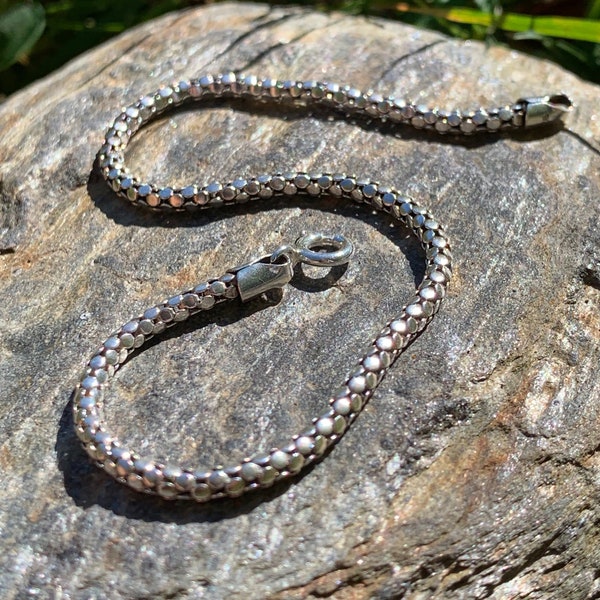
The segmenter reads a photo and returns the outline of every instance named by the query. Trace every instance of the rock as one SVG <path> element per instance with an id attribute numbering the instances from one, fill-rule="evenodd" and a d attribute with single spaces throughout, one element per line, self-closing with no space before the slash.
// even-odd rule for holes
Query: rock
<path id="1" fill-rule="evenodd" d="M 600 592 L 599 552 L 600 402 L 600 288 L 598 284 L 600 124 L 594 115 L 599 89 L 552 65 L 504 49 L 460 42 L 393 22 L 250 4 L 220 4 L 167 15 L 124 34 L 12 97 L 0 107 L 0 288 L 4 301 L 0 310 L 0 465 L 2 470 L 0 588 L 4 598 L 365 598 L 591 598 Z M 175 112 L 140 132 L 128 154 L 131 166 L 163 182 L 221 179 L 294 168 L 355 172 L 401 188 L 430 208 L 445 225 L 455 248 L 456 275 L 449 298 L 428 330 L 401 356 L 360 418 L 327 458 L 294 482 L 232 500 L 203 505 L 171 503 L 136 494 L 107 477 L 86 458 L 72 430 L 69 397 L 87 358 L 110 332 L 149 305 L 295 238 L 303 230 L 342 231 L 357 244 L 357 256 L 336 282 L 310 294 L 297 282 L 278 306 L 229 304 L 170 334 L 129 362 L 111 389 L 106 416 L 124 439 L 166 458 L 214 465 L 266 447 L 300 428 L 319 411 L 379 328 L 409 299 L 422 270 L 417 244 L 382 217 L 346 203 L 298 201 L 184 214 L 155 214 L 132 208 L 112 193 L 92 167 L 105 130 L 119 108 L 164 82 L 230 68 L 283 78 L 324 79 L 432 101 L 444 107 L 471 106 L 564 90 L 578 103 L 564 130 L 458 141 L 401 131 L 393 132 L 269 106 L 259 109 L 225 103 Z"/>

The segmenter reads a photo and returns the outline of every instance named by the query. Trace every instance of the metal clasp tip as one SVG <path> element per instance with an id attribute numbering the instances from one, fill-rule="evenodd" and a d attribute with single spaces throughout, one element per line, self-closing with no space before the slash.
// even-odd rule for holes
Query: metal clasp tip
<path id="1" fill-rule="evenodd" d="M 236 275 L 236 281 L 240 299 L 245 302 L 263 293 L 276 288 L 281 288 L 287 284 L 293 277 L 293 267 L 290 261 L 279 264 L 271 262 L 270 257 L 266 257 L 252 263 L 239 267 L 237 271 L 232 270 Z"/>
<path id="2" fill-rule="evenodd" d="M 557 120 L 573 109 L 573 103 L 566 94 L 555 94 L 546 96 L 520 99 L 518 102 L 524 105 L 524 126 L 528 127 L 543 124 Z"/>
<path id="3" fill-rule="evenodd" d="M 346 238 L 339 234 L 331 236 L 321 233 L 313 233 L 298 238 L 294 244 L 282 246 L 276 250 L 270 255 L 233 269 L 228 272 L 236 274 L 236 282 L 241 301 L 247 301 L 269 290 L 285 286 L 293 277 L 295 265 L 300 262 L 315 266 L 330 267 L 345 264 L 349 261 L 354 251 L 353 244 Z"/>

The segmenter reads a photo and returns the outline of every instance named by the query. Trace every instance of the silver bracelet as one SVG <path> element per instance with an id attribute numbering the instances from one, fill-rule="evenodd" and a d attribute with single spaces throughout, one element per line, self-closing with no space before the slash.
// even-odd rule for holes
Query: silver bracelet
<path id="1" fill-rule="evenodd" d="M 276 249 L 272 254 L 226 272 L 155 305 L 114 332 L 92 356 L 75 391 L 73 409 L 75 430 L 87 453 L 107 473 L 136 490 L 169 499 L 186 498 L 202 502 L 219 497 L 234 497 L 292 476 L 321 457 L 344 433 L 366 404 L 392 364 L 412 340 L 423 331 L 439 309 L 451 277 L 451 256 L 448 238 L 437 220 L 424 208 L 395 189 L 370 180 L 342 174 L 314 173 L 281 173 L 201 186 L 159 187 L 136 178 L 125 166 L 124 151 L 131 137 L 152 118 L 187 101 L 219 97 L 231 97 L 306 104 L 313 103 L 340 110 L 348 116 L 361 115 L 443 133 L 468 134 L 520 129 L 557 119 L 571 107 L 571 101 L 564 95 L 525 99 L 503 108 L 466 112 L 433 110 L 371 92 L 364 93 L 352 88 L 317 82 L 280 81 L 230 73 L 181 82 L 163 87 L 123 110 L 111 126 L 98 156 L 101 172 L 113 190 L 133 203 L 156 209 L 182 209 L 298 195 L 345 198 L 386 213 L 411 230 L 421 243 L 425 256 L 425 277 L 399 315 L 388 322 L 319 416 L 303 431 L 291 437 L 287 445 L 245 458 L 240 464 L 203 470 L 162 463 L 142 456 L 109 433 L 102 417 L 104 391 L 110 378 L 137 348 L 172 326 L 229 299 L 246 301 L 289 282 L 297 262 L 329 267 L 349 262 L 354 246 L 344 236 L 319 233 L 303 236 L 293 244 Z"/>

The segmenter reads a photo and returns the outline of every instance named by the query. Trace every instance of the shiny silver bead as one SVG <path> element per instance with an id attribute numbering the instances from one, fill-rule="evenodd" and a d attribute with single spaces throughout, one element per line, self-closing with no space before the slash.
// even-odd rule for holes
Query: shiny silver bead
<path id="1" fill-rule="evenodd" d="M 254 481 L 258 479 L 262 476 L 263 472 L 263 468 L 253 462 L 247 462 L 241 465 L 241 476 L 245 481 L 250 482 Z"/>
<path id="2" fill-rule="evenodd" d="M 280 450 L 277 450 L 271 454 L 270 459 L 270 463 L 273 468 L 279 471 L 284 470 L 288 465 L 290 461 L 290 456 L 286 453 Z"/>
<path id="3" fill-rule="evenodd" d="M 314 447 L 314 439 L 310 437 L 306 436 L 300 436 L 295 442 L 296 447 L 299 453 L 303 455 L 309 455 L 312 451 Z"/>
<path id="4" fill-rule="evenodd" d="M 230 477 L 222 470 L 217 470 L 212 473 L 208 479 L 208 484 L 212 490 L 220 490 L 224 488 L 230 480 Z"/>

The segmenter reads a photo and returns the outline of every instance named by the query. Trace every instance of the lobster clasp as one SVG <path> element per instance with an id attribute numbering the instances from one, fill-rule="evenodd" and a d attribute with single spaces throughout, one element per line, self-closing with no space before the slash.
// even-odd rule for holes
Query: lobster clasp
<path id="1" fill-rule="evenodd" d="M 272 289 L 284 287 L 293 277 L 293 264 L 289 259 L 282 262 L 271 262 L 271 255 L 258 260 L 230 271 L 235 273 L 240 299 L 244 302 Z"/>
<path id="2" fill-rule="evenodd" d="M 538 125 L 554 121 L 560 118 L 573 109 L 573 103 L 566 94 L 555 94 L 547 96 L 520 99 L 518 102 L 523 104 L 525 113 L 524 118 L 524 126 L 527 127 Z"/>
<path id="3" fill-rule="evenodd" d="M 305 235 L 297 239 L 294 245 L 283 245 L 270 255 L 247 264 L 230 270 L 229 272 L 235 274 L 239 296 L 242 301 L 247 301 L 269 290 L 285 286 L 293 278 L 295 265 L 300 262 L 314 266 L 331 267 L 347 263 L 352 255 L 354 250 L 353 244 L 346 238 L 341 235 L 328 236 L 321 233 Z"/>

